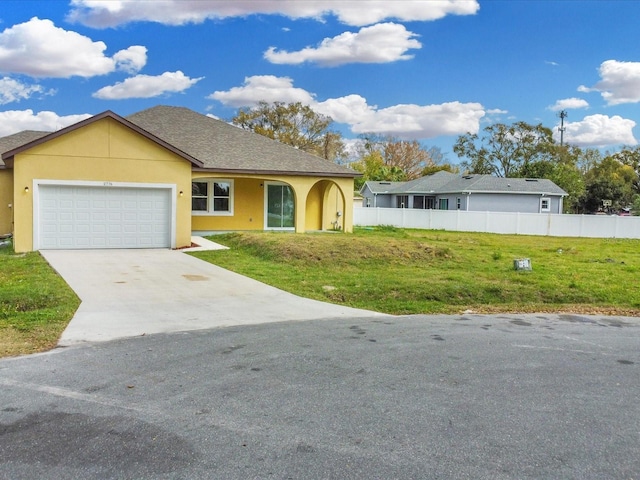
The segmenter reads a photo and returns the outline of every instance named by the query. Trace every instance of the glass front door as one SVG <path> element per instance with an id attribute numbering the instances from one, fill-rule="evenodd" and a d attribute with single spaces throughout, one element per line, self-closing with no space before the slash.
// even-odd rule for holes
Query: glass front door
<path id="1" fill-rule="evenodd" d="M 266 227 L 269 229 L 292 229 L 295 225 L 295 208 L 293 191 L 290 186 L 282 184 L 267 184 L 267 196 Z"/>

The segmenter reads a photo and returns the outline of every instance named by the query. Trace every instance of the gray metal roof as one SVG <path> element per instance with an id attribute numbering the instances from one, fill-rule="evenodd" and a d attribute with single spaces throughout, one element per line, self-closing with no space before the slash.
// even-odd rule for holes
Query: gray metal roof
<path id="1" fill-rule="evenodd" d="M 464 192 L 473 193 L 505 193 L 542 194 L 566 196 L 566 192 L 549 179 L 504 178 L 487 175 L 459 175 L 444 171 L 440 171 L 430 175 L 407 182 L 377 182 L 369 181 L 365 184 L 373 194 L 394 194 L 398 195 L 411 194 L 432 194 L 432 195 Z"/>
<path id="2" fill-rule="evenodd" d="M 227 123 L 198 113 L 183 107 L 157 106 L 126 117 L 128 121 L 179 149 L 204 163 L 202 169 L 220 172 L 251 173 L 266 173 L 353 177 L 361 175 L 353 170 L 322 158 L 302 151 L 255 133 L 238 128 Z"/>

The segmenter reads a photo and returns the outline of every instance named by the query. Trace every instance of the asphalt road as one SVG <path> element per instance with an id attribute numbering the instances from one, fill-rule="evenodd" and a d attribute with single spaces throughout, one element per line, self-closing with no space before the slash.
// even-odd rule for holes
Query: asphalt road
<path id="1" fill-rule="evenodd" d="M 55 350 L 48 354 L 0 360 L 0 479 L 265 479 L 640 479 L 640 320 L 570 316 L 506 316 L 403 317 L 276 323 L 153 335 Z"/>

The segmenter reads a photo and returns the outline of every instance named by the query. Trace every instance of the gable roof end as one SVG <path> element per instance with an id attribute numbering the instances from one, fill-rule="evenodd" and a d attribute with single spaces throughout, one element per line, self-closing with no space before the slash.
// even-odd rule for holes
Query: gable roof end
<path id="1" fill-rule="evenodd" d="M 65 134 L 96 122 L 105 118 L 110 118 L 131 129 L 143 136 L 183 158 L 198 167 L 202 167 L 202 162 L 163 140 L 148 132 L 131 122 L 109 110 L 101 113 L 59 130 L 52 133 L 46 133 L 33 139 L 2 153 L 2 159 L 8 167 L 12 167 L 14 156 L 36 146 L 57 138 Z"/>

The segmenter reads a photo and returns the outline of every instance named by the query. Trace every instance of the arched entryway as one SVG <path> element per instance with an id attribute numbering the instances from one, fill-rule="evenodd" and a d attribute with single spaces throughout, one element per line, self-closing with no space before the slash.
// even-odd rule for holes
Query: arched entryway
<path id="1" fill-rule="evenodd" d="M 309 191 L 305 204 L 306 213 L 305 226 L 306 230 L 332 230 L 339 231 L 344 230 L 344 215 L 346 203 L 344 193 L 337 183 L 331 180 L 322 180 L 315 183 Z"/>

